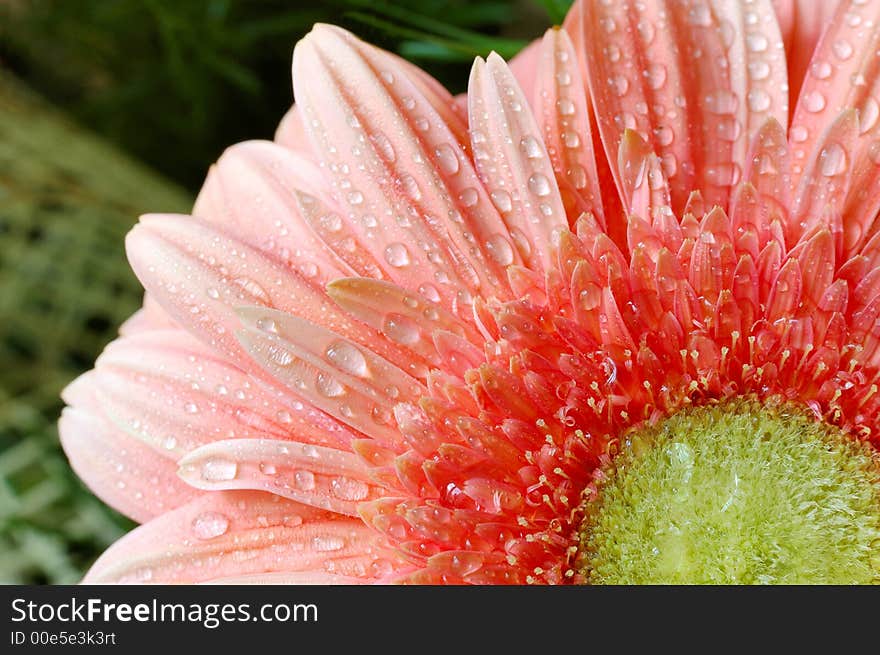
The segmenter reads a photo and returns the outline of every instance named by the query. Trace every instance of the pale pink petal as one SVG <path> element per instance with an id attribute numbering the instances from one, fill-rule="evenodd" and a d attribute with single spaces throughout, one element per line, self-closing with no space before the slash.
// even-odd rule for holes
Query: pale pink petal
<path id="1" fill-rule="evenodd" d="M 306 572 L 276 572 L 216 578 L 203 584 L 220 585 L 314 585 L 354 585 L 374 583 L 376 581 L 365 578 L 360 578 L 328 573 L 323 571 L 308 571 Z"/>
<path id="2" fill-rule="evenodd" d="M 537 124 L 530 110 L 526 99 L 506 64 L 497 54 L 491 53 L 486 61 L 477 58 L 472 69 L 469 85 L 469 124 L 474 157 L 479 174 L 490 195 L 495 206 L 502 215 L 514 243 L 497 250 L 508 264 L 514 263 L 514 252 L 518 253 L 531 269 L 539 273 L 550 270 L 552 262 L 552 248 L 555 234 L 569 226 L 551 164 Z"/>
<path id="3" fill-rule="evenodd" d="M 309 144 L 299 109 L 294 104 L 284 115 L 277 128 L 274 137 L 274 141 L 279 145 L 294 151 L 309 151 Z"/>
<path id="4" fill-rule="evenodd" d="M 661 214 L 672 214 L 669 184 L 663 171 L 662 162 L 635 130 L 626 129 L 620 143 L 620 149 L 618 155 L 618 168 L 620 172 L 623 195 L 625 206 L 629 212 L 643 218 L 651 223 L 661 219 Z"/>
<path id="5" fill-rule="evenodd" d="M 274 258 L 197 219 L 166 215 L 143 216 L 140 223 L 129 234 L 126 243 L 130 263 L 144 286 L 172 317 L 208 345 L 236 361 L 248 362 L 234 333 L 241 326 L 233 308 L 246 305 L 271 307 L 291 312 L 350 338 L 398 361 L 403 351 L 369 327 L 355 321 L 330 300 L 323 289 Z"/>
<path id="6" fill-rule="evenodd" d="M 179 462 L 179 475 L 192 486 L 207 491 L 238 489 L 263 490 L 311 506 L 350 516 L 357 516 L 357 503 L 388 495 L 388 490 L 376 484 L 370 477 L 370 467 L 359 457 L 351 452 L 275 439 L 261 438 L 227 440 L 210 443 L 189 454 Z"/>
<path id="7" fill-rule="evenodd" d="M 800 93 L 803 82 L 808 73 L 809 64 L 820 37 L 829 24 L 839 4 L 839 0 L 772 0 L 781 30 L 788 62 L 788 71 L 790 106 L 794 107 Z"/>
<path id="8" fill-rule="evenodd" d="M 75 472 L 97 496 L 116 510 L 138 522 L 144 522 L 184 504 L 202 493 L 186 484 L 178 478 L 174 461 L 120 430 L 100 415 L 100 409 L 79 404 L 65 408 L 59 421 L 59 433 L 62 446 Z M 79 384 L 89 384 L 82 379 Z M 73 402 L 69 396 L 66 401 Z"/>
<path id="9" fill-rule="evenodd" d="M 733 160 L 741 167 L 747 164 L 746 156 L 755 135 L 768 120 L 775 120 L 781 125 L 787 125 L 789 105 L 787 61 L 782 35 L 771 0 L 753 0 L 747 3 L 712 0 L 711 6 L 719 21 L 720 33 L 728 50 L 729 69 L 731 89 L 738 99 L 737 116 L 734 123 L 718 122 L 716 138 L 723 140 L 734 139 Z M 692 11 L 698 14 L 700 10 L 696 6 Z"/>
<path id="10" fill-rule="evenodd" d="M 294 89 L 314 149 L 331 181 L 342 212 L 343 231 L 355 236 L 359 234 L 388 279 L 413 292 L 423 285 L 432 285 L 444 305 L 463 316 L 470 314 L 470 295 L 483 289 L 504 290 L 503 267 L 518 259 L 510 246 L 500 251 L 487 248 L 488 242 L 507 231 L 479 181 L 456 133 L 448 123 L 453 99 L 448 95 L 439 113 L 436 98 L 426 97 L 423 78 L 414 80 L 408 69 L 382 51 L 362 43 L 342 29 L 319 25 L 297 45 L 294 55 Z M 356 102 L 350 93 L 357 88 Z"/>
<path id="11" fill-rule="evenodd" d="M 585 86 L 581 83 L 576 53 L 570 39 L 565 31 L 555 28 L 547 31 L 543 40 L 529 47 L 540 46 L 532 57 L 536 60 L 533 105 L 551 159 L 570 224 L 584 212 L 591 212 L 604 225 L 605 219 L 596 162 L 596 157 Z M 511 71 L 515 73 L 511 63 Z"/>
<path id="12" fill-rule="evenodd" d="M 307 321 L 299 316 L 257 308 L 241 308 L 238 313 L 244 329 L 239 331 L 238 336 L 249 355 L 276 379 L 320 409 L 341 421 L 386 445 L 395 445 L 400 438 L 392 419 L 390 409 L 396 402 L 411 401 L 425 394 L 425 389 L 416 379 L 370 350 L 360 347 L 337 334 Z"/>
<path id="13" fill-rule="evenodd" d="M 143 306 L 138 310 L 121 325 L 119 329 L 120 335 L 126 335 L 148 330 L 156 330 L 179 329 L 179 325 L 170 317 L 152 297 L 150 294 L 144 294 Z"/>
<path id="14" fill-rule="evenodd" d="M 155 583 L 199 583 L 225 578 L 280 573 L 327 573 L 376 581 L 389 575 L 400 565 L 382 549 L 380 538 L 362 522 L 305 506 L 274 495 L 252 491 L 228 491 L 207 494 L 136 529 L 118 541 L 100 557 L 82 582 L 91 584 L 150 582 Z"/>
<path id="15" fill-rule="evenodd" d="M 284 392 L 266 387 L 232 363 L 191 336 L 180 331 L 151 331 L 116 340 L 107 347 L 98 360 L 92 376 L 92 393 L 105 416 L 132 436 L 175 461 L 188 452 L 216 440 L 267 437 L 348 449 L 355 434 L 327 415 Z"/>
<path id="16" fill-rule="evenodd" d="M 307 279 L 322 285 L 335 278 L 355 273 L 310 226 L 301 209 L 300 196 L 306 189 L 318 196 L 324 185 L 319 168 L 300 155 L 269 142 L 252 141 L 235 145 L 227 150 L 211 169 L 194 206 L 193 215 L 206 221 L 218 224 L 225 231 L 287 264 Z"/>

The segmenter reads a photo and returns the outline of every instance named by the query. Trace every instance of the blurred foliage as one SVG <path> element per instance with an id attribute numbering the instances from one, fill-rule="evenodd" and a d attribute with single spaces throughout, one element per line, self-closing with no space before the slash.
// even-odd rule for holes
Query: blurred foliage
<path id="1" fill-rule="evenodd" d="M 560 22 L 571 0 L 326 0 L 310 2 L 279 0 L 0 0 L 0 582 L 74 583 L 94 558 L 132 525 L 92 496 L 71 470 L 58 444 L 56 422 L 62 406 L 59 391 L 90 365 L 124 319 L 138 307 L 142 293 L 124 258 L 123 237 L 141 212 L 187 211 L 209 165 L 229 144 L 249 138 L 270 138 L 292 99 L 289 63 L 294 44 L 318 21 L 342 24 L 367 40 L 397 52 L 425 68 L 454 92 L 464 91 L 472 58 L 494 50 L 509 58 L 553 22 Z M 3 70 L 10 71 L 66 113 L 53 110 Z M 138 159 L 190 191 L 164 181 Z"/>
<path id="2" fill-rule="evenodd" d="M 140 305 L 141 291 L 124 258 L 123 237 L 138 215 L 148 210 L 186 211 L 192 202 L 188 193 L 161 180 L 157 175 L 81 129 L 42 102 L 0 68 L 0 582 L 76 582 L 96 555 L 132 525 L 91 495 L 74 474 L 59 447 L 56 426 L 62 403 L 58 393 L 72 378 L 91 366 L 99 350 L 115 335 L 118 325 Z"/>
<path id="3" fill-rule="evenodd" d="M 453 91 L 463 91 L 472 58 L 494 50 L 509 58 L 553 20 L 559 20 L 571 0 L 391 0 L 328 0 L 309 2 L 282 0 L 14 0 L 0 4 L 0 60 L 50 100 L 64 107 L 78 120 L 195 191 L 202 180 L 208 163 L 216 159 L 226 145 L 249 138 L 271 138 L 278 121 L 292 101 L 289 63 L 294 44 L 318 21 L 342 24 L 370 41 L 396 51 L 426 67 Z"/>

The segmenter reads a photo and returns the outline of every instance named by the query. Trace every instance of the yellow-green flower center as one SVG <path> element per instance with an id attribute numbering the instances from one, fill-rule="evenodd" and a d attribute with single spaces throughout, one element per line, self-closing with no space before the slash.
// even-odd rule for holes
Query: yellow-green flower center
<path id="1" fill-rule="evenodd" d="M 880 582 L 880 469 L 874 449 L 788 406 L 772 407 L 745 400 L 683 410 L 651 427 L 644 426 L 627 435 L 625 447 L 604 472 L 607 477 L 599 482 L 596 493 L 585 501 L 586 517 L 582 526 L 579 565 L 590 584 L 697 584 L 701 583 L 770 584 L 850 584 Z"/>

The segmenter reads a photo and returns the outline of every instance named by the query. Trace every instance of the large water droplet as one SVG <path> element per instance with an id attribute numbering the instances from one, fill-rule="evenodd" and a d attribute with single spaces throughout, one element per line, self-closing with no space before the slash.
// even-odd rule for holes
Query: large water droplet
<path id="1" fill-rule="evenodd" d="M 837 58 L 844 61 L 850 58 L 853 53 L 853 47 L 847 40 L 839 39 L 833 43 L 832 50 Z"/>
<path id="2" fill-rule="evenodd" d="M 227 517 L 217 512 L 212 512 L 208 511 L 200 514 L 193 520 L 191 526 L 193 532 L 198 539 L 205 540 L 209 540 L 221 536 L 227 532 L 229 525 L 229 521 Z"/>
<path id="3" fill-rule="evenodd" d="M 771 104 L 771 97 L 767 92 L 759 88 L 753 88 L 748 92 L 747 99 L 750 110 L 757 112 L 767 111 Z"/>
<path id="4" fill-rule="evenodd" d="M 509 213 L 512 209 L 512 200 L 510 194 L 506 191 L 502 189 L 497 189 L 490 192 L 490 197 L 493 203 L 498 210 L 503 213 Z"/>
<path id="5" fill-rule="evenodd" d="M 345 372 L 358 377 L 366 377 L 370 374 L 365 357 L 358 348 L 348 342 L 342 341 L 335 341 L 328 346 L 325 353 L 329 361 L 339 369 Z"/>
<path id="6" fill-rule="evenodd" d="M 295 472 L 294 477 L 294 484 L 297 489 L 301 491 L 312 491 L 315 487 L 315 478 L 312 472 L 305 470 L 300 470 Z"/>
<path id="7" fill-rule="evenodd" d="M 540 197 L 548 196 L 551 192 L 551 187 L 549 179 L 544 175 L 540 173 L 533 173 L 528 180 L 528 186 L 531 192 Z"/>
<path id="8" fill-rule="evenodd" d="M 335 378 L 322 372 L 317 374 L 316 381 L 316 387 L 319 392 L 326 397 L 331 398 L 339 397 L 345 393 L 345 387 Z"/>
<path id="9" fill-rule="evenodd" d="M 818 91 L 812 91 L 803 98 L 804 107 L 807 111 L 815 113 L 822 111 L 826 104 L 826 100 L 823 94 Z"/>
<path id="10" fill-rule="evenodd" d="M 369 487 L 365 482 L 349 478 L 344 476 L 340 476 L 331 480 L 331 492 L 337 497 L 343 500 L 352 501 L 359 501 L 365 499 L 369 493 Z"/>
<path id="11" fill-rule="evenodd" d="M 846 170 L 847 164 L 846 152 L 842 146 L 836 143 L 831 143 L 822 149 L 820 156 L 820 170 L 823 175 L 827 177 L 837 176 Z"/>
<path id="12" fill-rule="evenodd" d="M 500 234 L 490 236 L 486 243 L 486 247 L 489 253 L 490 257 L 500 265 L 505 266 L 512 264 L 514 257 L 513 250 L 507 238 Z"/>
<path id="13" fill-rule="evenodd" d="M 410 345 L 419 341 L 421 334 L 417 323 L 413 320 L 401 314 L 392 312 L 386 315 L 383 324 L 383 331 L 389 339 L 404 345 Z"/>
<path id="14" fill-rule="evenodd" d="M 662 64 L 657 63 L 648 66 L 645 72 L 650 87 L 655 90 L 662 88 L 666 81 L 667 77 L 667 72 L 666 67 Z"/>
<path id="15" fill-rule="evenodd" d="M 397 242 L 387 246 L 384 251 L 384 256 L 387 263 L 396 268 L 406 267 L 411 261 L 409 252 L 407 248 L 404 244 Z"/>
<path id="16" fill-rule="evenodd" d="M 345 542 L 343 538 L 336 536 L 314 536 L 311 542 L 313 548 L 317 551 L 324 552 L 328 552 L 341 550 L 345 546 Z"/>
<path id="17" fill-rule="evenodd" d="M 534 136 L 528 135 L 520 138 L 520 149 L 525 156 L 530 159 L 539 159 L 543 157 L 543 153 L 540 142 Z"/>
<path id="18" fill-rule="evenodd" d="M 446 144 L 440 144 L 435 150 L 435 154 L 439 168 L 444 173 L 448 175 L 453 175 L 459 172 L 460 164 L 456 153 L 450 145 Z"/>

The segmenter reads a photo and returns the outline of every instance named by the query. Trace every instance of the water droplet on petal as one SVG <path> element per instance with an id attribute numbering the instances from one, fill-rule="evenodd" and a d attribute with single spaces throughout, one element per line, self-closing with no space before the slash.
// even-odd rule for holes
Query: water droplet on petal
<path id="1" fill-rule="evenodd" d="M 396 268 L 401 268 L 410 264 L 410 254 L 407 248 L 404 244 L 397 242 L 387 246 L 384 251 L 384 256 L 387 263 Z"/>
<path id="2" fill-rule="evenodd" d="M 826 100 L 823 94 L 818 91 L 812 91 L 803 98 L 804 107 L 807 111 L 815 113 L 822 111 L 826 104 Z"/>
<path id="3" fill-rule="evenodd" d="M 657 63 L 650 66 L 645 70 L 649 86 L 655 90 L 662 88 L 666 81 L 667 77 L 667 71 L 665 65 Z"/>
<path id="4" fill-rule="evenodd" d="M 457 173 L 461 167 L 456 153 L 450 145 L 446 144 L 440 144 L 435 150 L 435 154 L 440 170 L 447 175 L 453 175 Z"/>
<path id="5" fill-rule="evenodd" d="M 312 546 L 316 551 L 325 552 L 338 551 L 345 547 L 345 541 L 341 537 L 335 536 L 314 536 L 311 541 Z"/>
<path id="6" fill-rule="evenodd" d="M 864 102 L 859 113 L 859 130 L 860 134 L 864 134 L 872 129 L 876 124 L 880 115 L 880 105 L 873 96 L 868 96 Z"/>
<path id="7" fill-rule="evenodd" d="M 191 526 L 193 532 L 198 539 L 205 540 L 213 539 L 223 535 L 227 532 L 229 526 L 229 522 L 227 517 L 217 512 L 203 512 L 196 517 L 192 522 Z"/>
<path id="8" fill-rule="evenodd" d="M 766 51 L 769 45 L 768 40 L 763 34 L 757 33 L 751 33 L 746 36 L 746 46 L 750 52 L 757 53 Z"/>
<path id="9" fill-rule="evenodd" d="M 505 266 L 512 264 L 514 257 L 513 250 L 508 240 L 502 234 L 497 234 L 490 237 L 486 243 L 486 247 L 489 253 L 490 257 L 500 265 Z"/>
<path id="10" fill-rule="evenodd" d="M 339 369 L 345 372 L 358 377 L 368 377 L 369 371 L 366 360 L 360 350 L 350 343 L 343 341 L 335 341 L 328 346 L 325 352 L 327 359 L 335 366 Z"/>
<path id="11" fill-rule="evenodd" d="M 846 170 L 847 164 L 846 152 L 842 146 L 836 143 L 831 143 L 821 150 L 820 157 L 820 170 L 823 175 L 827 177 L 837 176 Z"/>
<path id="12" fill-rule="evenodd" d="M 297 489 L 301 491 L 312 491 L 315 487 L 315 478 L 312 472 L 305 470 L 300 470 L 295 472 L 294 477 L 294 484 Z"/>
<path id="13" fill-rule="evenodd" d="M 832 50 L 837 58 L 844 61 L 850 58 L 853 53 L 853 47 L 849 42 L 843 39 L 839 39 L 833 43 Z"/>
<path id="14" fill-rule="evenodd" d="M 551 191 L 551 187 L 549 179 L 544 175 L 540 173 L 533 173 L 528 180 L 528 186 L 531 192 L 540 197 L 543 197 L 549 195 Z"/>
<path id="15" fill-rule="evenodd" d="M 340 476 L 331 480 L 331 492 L 337 497 L 343 500 L 352 501 L 359 501 L 365 499 L 369 493 L 369 487 L 365 482 L 349 478 L 344 476 Z"/>
<path id="16" fill-rule="evenodd" d="M 490 193 L 490 197 L 493 203 L 498 210 L 503 213 L 509 213 L 512 209 L 512 200 L 510 194 L 506 191 L 502 189 L 496 189 Z"/>
<path id="17" fill-rule="evenodd" d="M 418 324 L 412 319 L 401 314 L 392 312 L 387 315 L 383 322 L 383 332 L 391 340 L 404 345 L 411 345 L 419 341 L 421 334 Z"/>
<path id="18" fill-rule="evenodd" d="M 747 99 L 750 110 L 757 112 L 767 111 L 771 104 L 771 97 L 767 92 L 759 88 L 753 88 L 748 92 Z"/>
<path id="19" fill-rule="evenodd" d="M 345 388 L 338 380 L 331 376 L 324 373 L 318 373 L 316 380 L 316 386 L 319 393 L 329 398 L 339 397 L 345 393 Z"/>
<path id="20" fill-rule="evenodd" d="M 528 159 L 539 159 L 543 157 L 543 150 L 539 141 L 534 136 L 528 135 L 521 138 L 519 144 L 522 152 Z"/>

